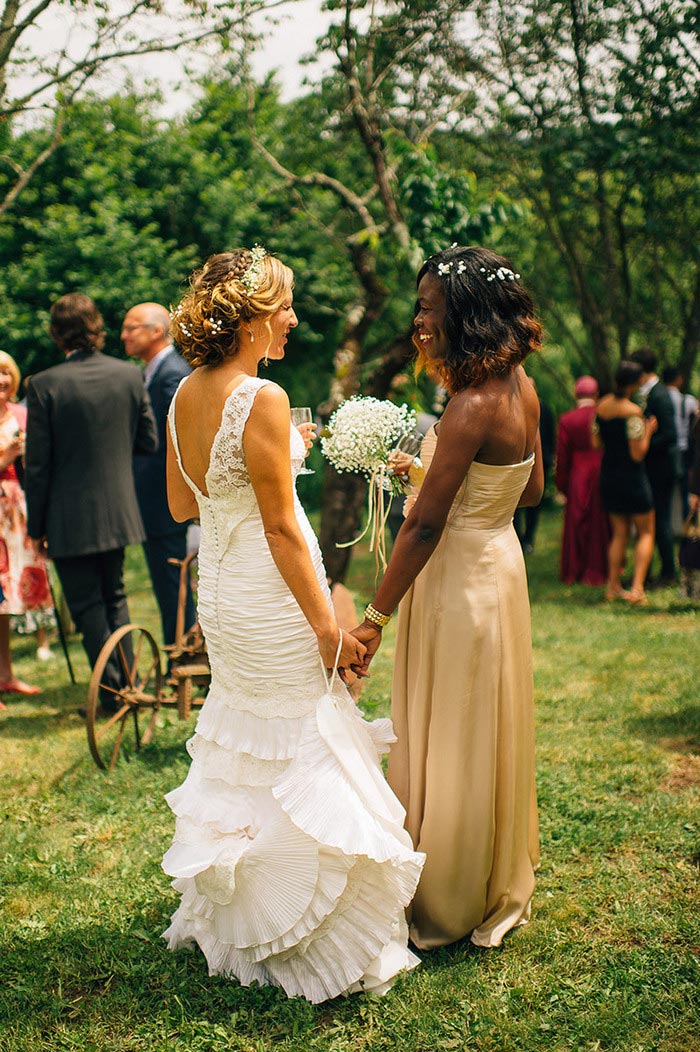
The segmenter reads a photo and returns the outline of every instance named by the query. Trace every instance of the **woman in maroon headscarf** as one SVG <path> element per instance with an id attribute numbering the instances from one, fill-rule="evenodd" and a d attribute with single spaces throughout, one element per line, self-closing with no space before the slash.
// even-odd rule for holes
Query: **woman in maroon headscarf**
<path id="1" fill-rule="evenodd" d="M 555 479 L 557 489 L 566 496 L 561 556 L 560 578 L 566 583 L 580 582 L 594 586 L 603 586 L 607 580 L 610 531 L 608 518 L 602 506 L 599 487 L 599 480 L 602 450 L 592 447 L 592 428 L 596 412 L 598 384 L 592 376 L 582 376 L 575 383 L 576 407 L 560 416 L 558 425 Z"/>

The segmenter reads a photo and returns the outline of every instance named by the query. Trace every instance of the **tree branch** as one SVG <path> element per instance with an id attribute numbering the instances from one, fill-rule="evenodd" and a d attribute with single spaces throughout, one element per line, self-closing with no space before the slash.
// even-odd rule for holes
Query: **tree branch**
<path id="1" fill-rule="evenodd" d="M 0 218 L 4 215 L 12 206 L 19 195 L 24 189 L 36 172 L 55 151 L 59 145 L 66 116 L 62 113 L 57 118 L 52 139 L 48 146 L 36 156 L 31 164 L 26 170 L 22 171 L 14 185 L 0 203 Z"/>

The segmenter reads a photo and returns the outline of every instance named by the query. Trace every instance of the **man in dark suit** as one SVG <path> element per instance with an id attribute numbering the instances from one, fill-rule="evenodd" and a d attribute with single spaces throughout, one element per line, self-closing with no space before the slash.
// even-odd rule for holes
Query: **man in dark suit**
<path id="1" fill-rule="evenodd" d="M 645 463 L 654 501 L 656 546 L 661 560 L 661 570 L 654 584 L 661 586 L 673 584 L 676 579 L 676 571 L 671 520 L 671 508 L 674 488 L 678 478 L 679 468 L 678 440 L 673 402 L 666 387 L 656 374 L 657 358 L 651 350 L 644 348 L 633 353 L 630 357 L 642 367 L 641 383 L 635 399 L 640 401 L 646 417 L 655 417 L 658 423 L 657 431 L 652 435 Z"/>
<path id="2" fill-rule="evenodd" d="M 29 536 L 53 559 L 73 621 L 80 631 L 91 668 L 112 631 L 130 620 L 123 580 L 124 546 L 143 541 L 144 533 L 135 491 L 132 467 L 133 452 L 152 453 L 158 448 L 156 426 L 140 371 L 135 366 L 100 353 L 104 343 L 103 320 L 94 302 L 85 294 L 74 293 L 61 297 L 51 308 L 51 334 L 67 360 L 32 377 L 27 387 L 26 488 Z M 104 682 L 116 689 L 122 685 L 120 669 L 116 663 L 105 672 Z M 114 710 L 114 695 L 106 691 L 102 698 L 103 710 Z"/>
<path id="3" fill-rule="evenodd" d="M 170 564 L 169 559 L 185 559 L 187 547 L 187 523 L 177 523 L 169 513 L 166 488 L 166 438 L 167 416 L 171 400 L 182 378 L 190 373 L 190 368 L 173 346 L 169 336 L 169 313 L 164 307 L 156 303 L 143 303 L 130 308 L 124 320 L 121 335 L 128 355 L 145 363 L 144 378 L 158 427 L 159 449 L 155 456 L 134 456 L 134 471 L 137 496 L 146 534 L 144 548 L 155 595 L 160 609 L 164 642 L 168 645 L 174 643 L 179 584 L 179 568 Z M 191 627 L 196 617 L 191 591 L 188 586 L 185 614 L 185 629 Z"/>

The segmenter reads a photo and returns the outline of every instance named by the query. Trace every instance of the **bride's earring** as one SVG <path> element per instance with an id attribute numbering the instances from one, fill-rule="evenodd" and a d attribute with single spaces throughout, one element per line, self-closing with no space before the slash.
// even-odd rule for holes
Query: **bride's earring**
<path id="1" fill-rule="evenodd" d="M 250 334 L 250 339 L 251 343 L 254 342 L 255 336 L 254 338 L 254 334 L 251 329 Z"/>

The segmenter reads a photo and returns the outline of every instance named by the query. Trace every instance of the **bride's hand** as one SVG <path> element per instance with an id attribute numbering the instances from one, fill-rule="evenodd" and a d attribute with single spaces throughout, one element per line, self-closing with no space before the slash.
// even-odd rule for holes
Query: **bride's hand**
<path id="1" fill-rule="evenodd" d="M 297 429 L 301 435 L 305 443 L 306 455 L 307 456 L 317 436 L 316 434 L 317 426 L 315 423 L 305 423 L 297 425 Z"/>
<path id="2" fill-rule="evenodd" d="M 344 670 L 354 665 L 362 666 L 366 650 L 365 646 L 345 630 L 342 634 L 342 645 L 338 659 L 338 667 L 341 678 L 345 682 Z M 319 652 L 326 668 L 331 670 L 335 664 L 338 647 L 340 629 L 336 628 L 331 635 L 319 638 L 318 642 Z"/>

